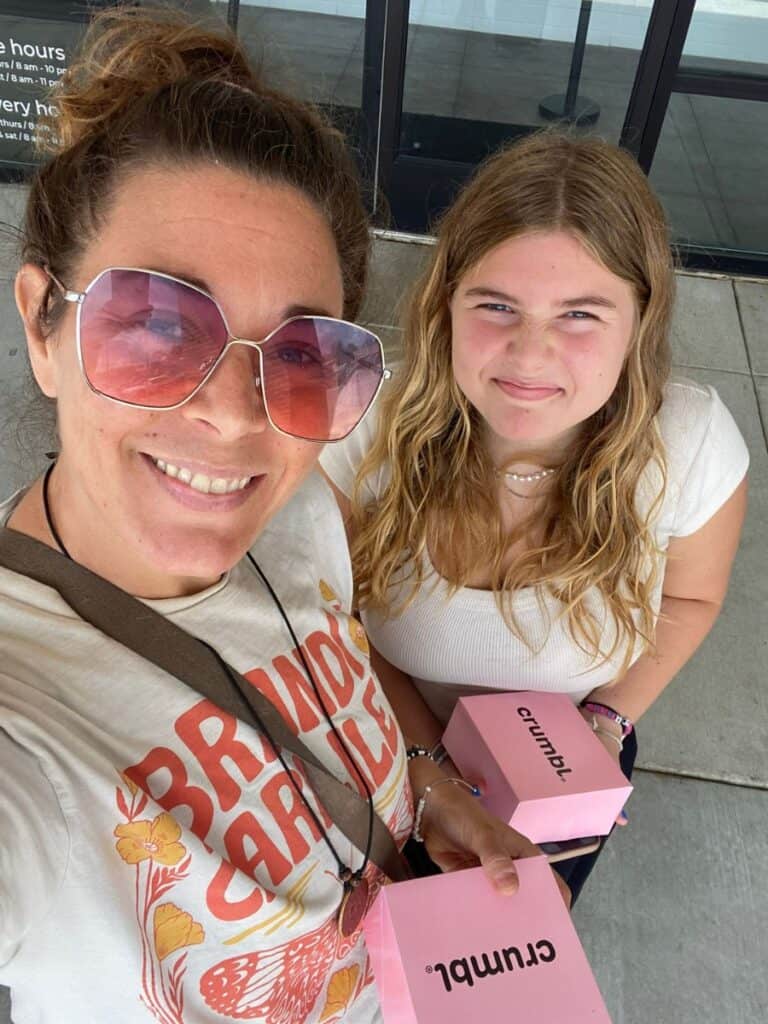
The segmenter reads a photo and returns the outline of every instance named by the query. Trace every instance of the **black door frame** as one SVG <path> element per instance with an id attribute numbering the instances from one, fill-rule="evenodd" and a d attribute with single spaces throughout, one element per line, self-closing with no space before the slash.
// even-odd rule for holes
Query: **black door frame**
<path id="1" fill-rule="evenodd" d="M 768 76 L 758 76 L 734 72 L 728 73 L 692 66 L 681 66 L 682 54 L 697 0 L 655 0 L 620 139 L 620 145 L 632 152 L 647 175 L 650 172 L 672 92 L 723 98 L 768 101 Z M 768 237 L 765 253 L 684 243 L 675 246 L 681 262 L 689 268 L 752 276 L 768 276 Z"/>

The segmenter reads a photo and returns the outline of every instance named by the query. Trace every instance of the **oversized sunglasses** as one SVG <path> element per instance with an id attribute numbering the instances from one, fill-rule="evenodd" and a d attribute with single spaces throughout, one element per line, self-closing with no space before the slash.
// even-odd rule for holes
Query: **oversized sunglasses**
<path id="1" fill-rule="evenodd" d="M 359 424 L 391 372 L 385 368 L 382 341 L 373 333 L 352 323 L 326 316 L 302 315 L 287 319 L 259 342 L 233 336 L 219 302 L 197 286 L 163 273 L 141 269 L 116 267 L 103 270 L 81 292 L 69 291 L 48 271 L 66 301 L 77 304 L 76 339 L 79 364 L 90 389 L 121 405 L 154 410 L 173 410 L 185 404 L 206 384 L 232 345 L 244 345 L 258 351 L 259 371 L 254 385 L 260 388 L 265 411 L 272 427 L 288 436 L 321 442 L 342 440 Z"/>

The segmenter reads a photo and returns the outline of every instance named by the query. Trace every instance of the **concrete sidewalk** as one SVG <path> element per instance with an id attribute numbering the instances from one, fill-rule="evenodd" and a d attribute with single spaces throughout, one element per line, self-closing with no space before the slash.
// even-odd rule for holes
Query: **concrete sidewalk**
<path id="1" fill-rule="evenodd" d="M 752 458 L 749 514 L 725 609 L 706 643 L 641 724 L 636 791 L 629 805 L 630 825 L 615 834 L 575 911 L 575 920 L 615 1024 L 760 1024 L 768 1019 L 768 888 L 765 883 L 768 848 L 768 696 L 765 667 L 768 657 L 768 456 L 765 427 L 768 416 L 768 284 L 680 274 L 674 333 L 675 362 L 679 373 L 716 387 L 747 438 Z M 0 492 L 4 496 L 43 466 L 50 443 L 39 423 L 30 422 L 26 449 L 17 445 L 15 428 L 25 409 L 22 384 L 25 374 L 24 338 L 12 300 L 12 263 L 4 259 L 0 268 Z M 430 250 L 425 243 L 379 238 L 376 243 L 373 279 L 363 319 L 383 335 L 391 358 L 397 359 L 401 337 L 396 325 L 396 305 Z M 0 220 L 17 221 L 23 196 L 21 188 L 0 187 Z M 0 991 L 0 1024 L 9 1021 L 7 995 Z"/>

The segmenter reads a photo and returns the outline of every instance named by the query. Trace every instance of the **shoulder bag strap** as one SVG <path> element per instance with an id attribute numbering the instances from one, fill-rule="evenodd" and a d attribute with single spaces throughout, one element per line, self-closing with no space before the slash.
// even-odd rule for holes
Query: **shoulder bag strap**
<path id="1" fill-rule="evenodd" d="M 177 678 L 225 711 L 257 729 L 259 717 L 277 744 L 301 759 L 312 787 L 337 826 L 359 850 L 365 850 L 368 836 L 369 812 L 367 800 L 336 778 L 289 728 L 276 708 L 251 684 L 230 666 L 238 688 L 231 686 L 212 651 L 203 643 L 145 604 L 91 571 L 31 537 L 6 527 L 0 527 L 0 565 L 54 589 L 79 616 L 106 635 Z M 370 859 L 394 882 L 411 876 L 407 865 L 385 823 L 375 813 Z"/>

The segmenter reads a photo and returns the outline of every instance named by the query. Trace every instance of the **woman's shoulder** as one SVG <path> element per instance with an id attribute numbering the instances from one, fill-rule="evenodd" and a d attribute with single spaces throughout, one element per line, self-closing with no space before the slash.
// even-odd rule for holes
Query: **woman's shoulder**
<path id="1" fill-rule="evenodd" d="M 746 474 L 749 458 L 747 446 L 732 415 L 714 387 L 676 376 L 666 385 L 662 405 L 656 418 L 665 453 L 667 494 L 663 505 L 669 535 L 685 536 L 696 531 L 724 504 Z"/>
<path id="2" fill-rule="evenodd" d="M 0 705 L 0 768 L 4 782 L 0 790 L 0 860 L 4 869 L 0 876 L 0 965 L 10 960 L 24 937 L 45 917 L 63 880 L 69 860 L 70 836 L 57 794 L 34 754 L 10 736 L 3 726 L 4 713 Z M 0 672 L 0 695 L 3 691 L 3 676 Z M 17 724 L 20 716 L 14 715 Z"/>

